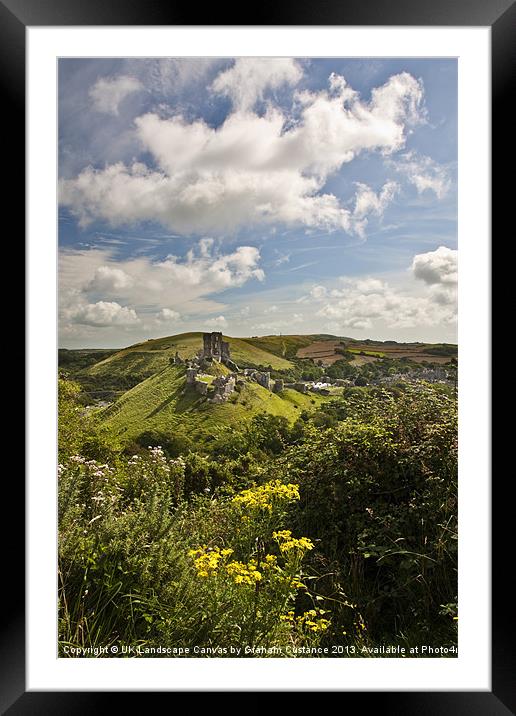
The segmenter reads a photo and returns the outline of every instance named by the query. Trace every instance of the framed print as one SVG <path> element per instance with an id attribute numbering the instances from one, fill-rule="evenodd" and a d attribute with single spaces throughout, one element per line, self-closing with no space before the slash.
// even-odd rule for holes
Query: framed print
<path id="1" fill-rule="evenodd" d="M 342 10 L 301 7 L 290 17 L 281 8 L 250 25 L 216 22 L 192 26 L 184 12 L 136 4 L 127 12 L 109 7 L 2 3 L 3 86 L 11 99 L 13 148 L 23 146 L 23 87 L 26 91 L 26 186 L 28 378 L 25 593 L 21 554 L 14 554 L 11 574 L 20 595 L 4 634 L 4 707 L 8 713 L 94 711 L 103 692 L 214 691 L 343 691 L 348 698 L 380 698 L 393 713 L 510 713 L 513 656 L 503 608 L 491 599 L 491 568 L 497 585 L 504 568 L 492 554 L 490 500 L 502 514 L 504 505 L 491 485 L 490 383 L 491 148 L 500 157 L 508 119 L 502 107 L 514 52 L 509 36 L 514 7 L 400 3 L 389 9 L 388 26 L 380 6 Z M 498 220 L 504 215 L 507 188 L 496 181 L 492 197 Z M 508 523 L 497 512 L 492 546 L 508 544 L 496 529 Z M 10 505 L 23 502 L 14 485 Z M 18 155 L 13 176 L 23 174 Z"/>

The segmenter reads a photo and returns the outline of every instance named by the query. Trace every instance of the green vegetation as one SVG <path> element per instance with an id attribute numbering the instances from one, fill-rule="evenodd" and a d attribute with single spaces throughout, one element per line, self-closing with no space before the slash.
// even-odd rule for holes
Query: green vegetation
<path id="1" fill-rule="evenodd" d="M 193 438 L 203 438 L 216 432 L 221 425 L 238 426 L 252 418 L 255 414 L 263 412 L 295 421 L 301 410 L 320 405 L 326 399 L 319 396 L 301 394 L 292 390 L 285 390 L 279 396 L 255 383 L 249 382 L 225 404 L 213 405 L 185 383 L 185 370 L 183 366 L 167 365 L 164 369 L 127 391 L 116 403 L 99 413 L 99 421 L 127 441 L 136 438 L 142 431 L 155 430 L 163 433 L 186 434 Z"/>
<path id="2" fill-rule="evenodd" d="M 185 334 L 125 349 L 77 371 L 77 376 L 97 375 L 99 382 L 145 376 L 106 409 L 91 410 L 78 382 L 59 380 L 59 651 L 61 656 L 111 656 L 94 650 L 117 645 L 119 656 L 375 656 L 374 648 L 385 643 L 407 649 L 405 656 L 423 656 L 409 649 L 424 645 L 448 648 L 447 656 L 457 655 L 457 400 L 453 386 L 400 383 L 393 387 L 371 386 L 341 388 L 340 394 L 324 397 L 287 390 L 276 395 L 249 381 L 224 404 L 212 404 L 185 383 L 185 367 L 169 363 L 175 351 L 197 351 L 199 334 Z M 272 370 L 283 376 L 313 371 L 316 378 L 324 373 L 367 383 L 376 375 L 421 370 L 409 361 L 382 359 L 357 369 L 344 358 L 325 369 L 292 357 L 293 346 L 284 348 L 288 361 L 272 354 L 273 340 L 261 345 L 235 338 L 235 348 L 248 360 L 284 360 Z M 211 373 L 227 370 L 216 363 Z"/>
<path id="3" fill-rule="evenodd" d="M 246 338 L 246 343 L 283 358 L 290 359 L 295 358 L 298 349 L 310 345 L 315 340 L 315 336 L 288 335 L 282 336 L 271 335 L 257 338 Z"/>
<path id="4" fill-rule="evenodd" d="M 76 371 L 87 368 L 107 358 L 117 352 L 117 349 L 110 350 L 98 349 L 70 350 L 66 349 L 58 349 L 58 357 L 59 367 L 64 370 Z"/>
<path id="5" fill-rule="evenodd" d="M 425 352 L 431 355 L 442 356 L 457 356 L 457 346 L 452 344 L 430 344 L 425 346 Z"/>
<path id="6" fill-rule="evenodd" d="M 360 355 L 371 356 L 382 358 L 384 358 L 386 354 L 379 351 L 369 350 L 356 349 L 352 348 L 348 348 L 347 351 L 352 354 L 356 354 Z"/>

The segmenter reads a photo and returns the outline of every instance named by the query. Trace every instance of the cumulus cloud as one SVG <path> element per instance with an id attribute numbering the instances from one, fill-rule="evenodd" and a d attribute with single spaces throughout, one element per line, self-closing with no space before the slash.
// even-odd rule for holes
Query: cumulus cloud
<path id="1" fill-rule="evenodd" d="M 415 278 L 420 280 L 429 286 L 429 295 L 432 301 L 443 307 L 456 307 L 457 301 L 458 267 L 458 251 L 441 246 L 434 251 L 416 255 L 413 260 L 411 269 Z"/>
<path id="2" fill-rule="evenodd" d="M 438 199 L 443 198 L 448 192 L 451 186 L 450 172 L 449 167 L 441 165 L 429 157 L 411 151 L 404 154 L 395 161 L 389 161 L 389 165 L 397 171 L 405 175 L 409 182 L 416 187 L 418 194 L 428 191 L 432 191 Z"/>
<path id="3" fill-rule="evenodd" d="M 197 285 L 203 284 L 212 292 L 242 285 L 251 278 L 255 278 L 260 281 L 264 279 L 264 271 L 257 267 L 260 256 L 259 250 L 255 247 L 243 246 L 237 248 L 232 254 L 202 254 L 198 257 L 192 249 L 186 254 L 186 260 L 179 260 L 174 256 L 170 256 L 164 261 L 156 265 L 165 271 L 164 277 L 180 284 Z"/>
<path id="4" fill-rule="evenodd" d="M 227 325 L 227 320 L 223 315 L 219 315 L 219 316 L 206 320 L 205 323 L 206 326 L 212 328 L 225 328 Z"/>
<path id="5" fill-rule="evenodd" d="M 180 115 L 165 118 L 151 112 L 135 119 L 136 132 L 144 150 L 152 156 L 154 165 L 114 163 L 102 169 L 86 167 L 75 179 L 60 181 L 60 201 L 85 225 L 95 219 L 102 219 L 114 225 L 128 224 L 149 220 L 158 221 L 170 229 L 185 234 L 213 232 L 218 235 L 241 227 L 278 224 L 363 234 L 367 214 L 381 214 L 395 193 L 395 182 L 388 182 L 377 195 L 365 185 L 359 185 L 354 211 L 344 207 L 335 195 L 323 190 L 328 177 L 363 151 L 376 151 L 388 155 L 403 147 L 409 126 L 422 118 L 423 89 L 420 82 L 406 72 L 390 78 L 384 85 L 373 90 L 370 101 L 363 101 L 341 76 L 331 75 L 328 91 L 297 93 L 295 120 L 271 105 L 262 116 L 238 107 L 216 129 L 199 119 L 191 121 Z M 230 71 L 234 81 L 231 85 L 225 72 L 214 83 L 221 87 L 236 87 L 237 74 L 236 64 Z M 280 72 L 272 77 L 295 76 L 290 64 L 291 69 Z"/>
<path id="6" fill-rule="evenodd" d="M 412 263 L 412 276 L 426 283 L 427 289 L 423 295 L 413 293 L 414 288 L 409 287 L 402 290 L 394 288 L 385 281 L 375 277 L 355 278 L 342 277 L 340 287 L 331 289 L 321 285 L 313 286 L 310 293 L 312 301 L 320 304 L 315 314 L 329 319 L 343 328 L 370 329 L 379 323 L 396 328 L 404 328 L 445 325 L 456 322 L 457 294 L 457 251 L 441 247 L 435 251 L 415 256 Z"/>
<path id="7" fill-rule="evenodd" d="M 96 111 L 107 114 L 118 115 L 121 102 L 129 95 L 144 88 L 142 84 L 136 77 L 124 75 L 120 75 L 115 77 L 109 77 L 99 78 L 89 91 L 89 95 Z"/>
<path id="8" fill-rule="evenodd" d="M 135 311 L 131 308 L 122 306 L 115 302 L 99 301 L 93 304 L 84 304 L 73 307 L 68 311 L 67 318 L 73 323 L 97 327 L 120 326 L 130 326 L 138 323 L 139 319 Z"/>
<path id="9" fill-rule="evenodd" d="M 59 292 L 62 323 L 81 322 L 86 325 L 110 325 L 102 322 L 109 316 L 113 325 L 131 325 L 136 314 L 134 310 L 122 308 L 122 304 L 155 311 L 158 320 L 179 320 L 182 313 L 211 312 L 221 309 L 221 304 L 213 300 L 213 296 L 228 289 L 239 287 L 252 280 L 263 281 L 264 273 L 260 266 L 260 251 L 254 246 L 241 246 L 230 252 L 221 252 L 210 239 L 204 239 L 199 242 L 182 258 L 171 255 L 162 260 L 153 260 L 147 257 L 139 257 L 116 261 L 111 249 L 92 249 L 88 251 L 62 251 L 60 255 L 59 275 L 60 279 Z M 100 293 L 102 300 L 95 302 Z"/>
<path id="10" fill-rule="evenodd" d="M 416 255 L 413 260 L 412 265 L 412 270 L 415 278 L 419 279 L 430 285 L 439 284 L 443 284 L 450 285 L 457 284 L 458 276 L 458 251 L 450 249 L 441 245 L 436 251 Z"/>
<path id="11" fill-rule="evenodd" d="M 181 320 L 181 315 L 180 313 L 169 308 L 163 308 L 158 314 L 158 320 L 169 322 L 177 322 Z"/>
<path id="12" fill-rule="evenodd" d="M 230 97 L 234 106 L 241 110 L 250 110 L 258 100 L 262 99 L 265 89 L 277 89 L 284 85 L 296 85 L 302 77 L 303 73 L 299 64 L 296 60 L 289 58 L 237 58 L 232 67 L 218 75 L 212 85 L 212 89 L 216 92 Z"/>
<path id="13" fill-rule="evenodd" d="M 107 293 L 111 294 L 120 292 L 133 285 L 133 278 L 120 269 L 108 266 L 101 266 L 96 269 L 93 279 L 89 285 L 90 290 L 104 294 Z"/>

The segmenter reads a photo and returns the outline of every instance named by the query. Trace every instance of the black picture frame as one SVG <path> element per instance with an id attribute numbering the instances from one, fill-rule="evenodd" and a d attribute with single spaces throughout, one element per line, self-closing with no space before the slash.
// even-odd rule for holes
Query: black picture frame
<path id="1" fill-rule="evenodd" d="M 505 180 L 503 170 L 514 156 L 513 121 L 509 107 L 511 84 L 516 66 L 515 53 L 516 6 L 511 0 L 394 0 L 387 3 L 377 0 L 326 0 L 315 3 L 266 2 L 254 7 L 251 18 L 235 17 L 234 8 L 215 6 L 202 8 L 203 25 L 217 25 L 458 26 L 490 26 L 492 35 L 492 237 L 510 226 L 512 183 Z M 0 87 L 3 100 L 4 151 L 11 152 L 7 206 L 16 219 L 17 235 L 21 235 L 25 210 L 25 172 L 24 165 L 25 125 L 25 33 L 27 26 L 108 25 L 175 26 L 198 25 L 198 10 L 183 4 L 152 0 L 0 0 Z M 382 714 L 437 716 L 489 714 L 495 716 L 516 713 L 516 669 L 513 610 L 510 584 L 513 536 L 512 502 L 506 499 L 504 477 L 509 474 L 503 471 L 492 483 L 493 519 L 492 586 L 492 692 L 342 692 L 343 707 L 349 709 L 354 700 L 362 707 L 378 707 Z M 4 544 L 4 592 L 7 602 L 0 630 L 0 709 L 11 716 L 26 714 L 72 714 L 92 713 L 120 707 L 119 694 L 108 692 L 25 692 L 25 622 L 24 535 L 20 526 L 24 523 L 24 484 L 18 466 L 4 476 L 5 501 L 17 530 Z M 132 708 L 140 709 L 153 693 L 130 693 Z M 502 429 L 493 439 L 493 456 L 504 438 Z"/>

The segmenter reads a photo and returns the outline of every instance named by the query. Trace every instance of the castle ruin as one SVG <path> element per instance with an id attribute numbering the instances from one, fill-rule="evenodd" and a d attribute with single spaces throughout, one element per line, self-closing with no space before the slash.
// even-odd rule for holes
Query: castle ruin
<path id="1" fill-rule="evenodd" d="M 241 388 L 247 381 L 254 381 L 267 390 L 278 393 L 288 388 L 304 393 L 308 393 L 309 388 L 307 384 L 300 381 L 286 383 L 282 379 L 272 380 L 269 371 L 262 371 L 251 368 L 240 370 L 231 358 L 229 342 L 223 341 L 221 332 L 203 333 L 203 346 L 192 360 L 188 361 L 186 372 L 186 383 L 213 403 L 222 403 L 228 400 L 237 387 Z M 205 379 L 210 377 L 205 375 L 203 380 L 202 367 L 207 368 L 207 363 L 216 362 L 222 363 L 232 371 L 229 375 L 216 376 L 210 383 Z M 176 359 L 181 360 L 176 353 Z"/>
<path id="2" fill-rule="evenodd" d="M 221 332 L 203 333 L 203 346 L 202 357 L 206 360 L 210 360 L 218 362 L 223 362 L 230 359 L 230 351 L 229 342 L 223 341 Z"/>
<path id="3" fill-rule="evenodd" d="M 203 346 L 198 352 L 195 358 L 188 362 L 186 373 L 186 383 L 192 387 L 203 396 L 211 395 L 209 401 L 219 403 L 227 401 L 235 389 L 237 376 L 239 368 L 231 359 L 229 342 L 223 341 L 221 332 L 203 333 Z M 201 367 L 211 362 L 222 362 L 234 372 L 227 376 L 218 376 L 212 381 L 211 388 L 206 381 L 201 379 Z"/>

